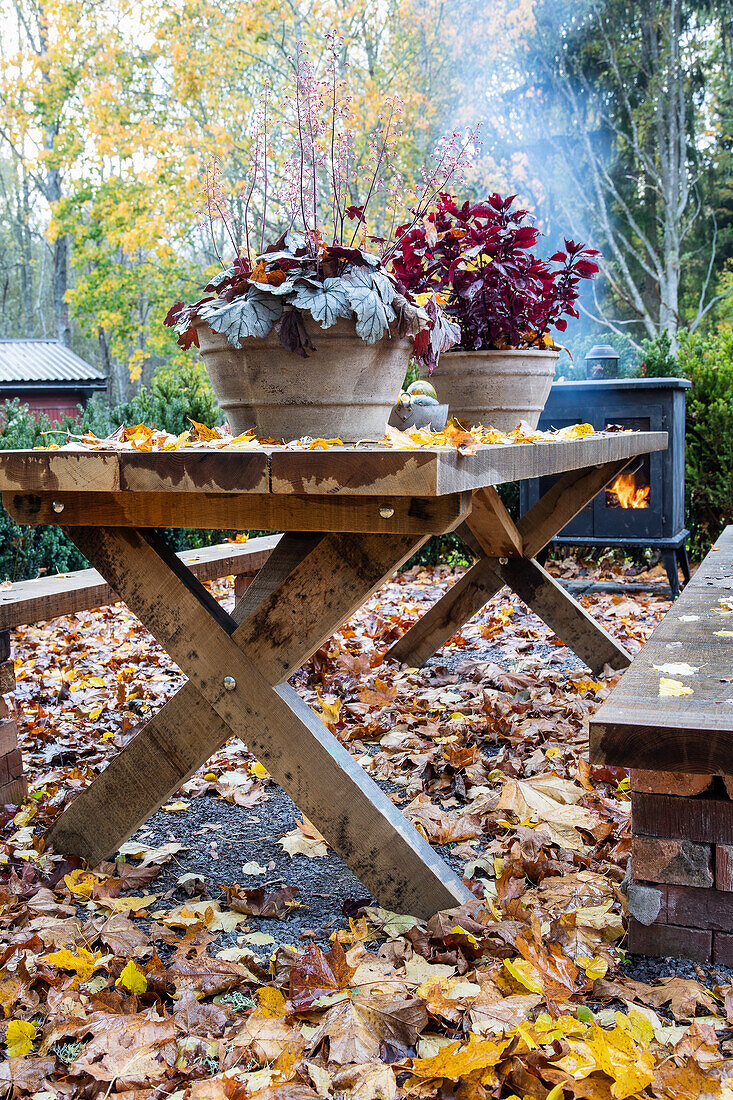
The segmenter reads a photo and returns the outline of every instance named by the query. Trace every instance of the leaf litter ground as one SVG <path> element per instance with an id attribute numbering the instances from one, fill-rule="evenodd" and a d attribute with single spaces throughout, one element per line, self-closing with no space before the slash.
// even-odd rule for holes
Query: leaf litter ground
<path id="1" fill-rule="evenodd" d="M 425 923 L 381 909 L 239 741 L 232 740 L 145 825 L 115 860 L 93 871 L 42 851 L 44 828 L 182 681 L 164 653 L 122 605 L 22 629 L 15 635 L 18 719 L 32 796 L 22 809 L 4 812 L 4 883 L 0 887 L 3 953 L 0 987 L 6 1055 L 0 1077 L 12 1094 L 43 1098 L 124 1095 L 133 1100 L 173 1095 L 183 1100 L 397 1097 L 691 1097 L 731 1095 L 733 992 L 729 972 L 672 960 L 628 960 L 624 954 L 624 878 L 630 847 L 628 781 L 624 771 L 587 764 L 587 718 L 608 692 L 614 677 L 593 677 L 516 598 L 502 592 L 421 671 L 383 664 L 380 654 L 455 578 L 450 569 L 412 570 L 381 590 L 293 679 L 296 688 L 430 841 L 473 884 L 476 901 Z M 670 604 L 664 597 L 633 592 L 586 594 L 582 601 L 629 649 L 637 649 Z M 569 559 L 554 568 L 566 578 L 583 578 L 589 570 Z M 225 581 L 213 590 L 229 606 L 232 591 Z"/>

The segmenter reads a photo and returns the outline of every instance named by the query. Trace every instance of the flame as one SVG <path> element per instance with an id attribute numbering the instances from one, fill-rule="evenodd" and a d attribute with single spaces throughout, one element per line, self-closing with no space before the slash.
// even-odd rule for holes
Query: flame
<path id="1" fill-rule="evenodd" d="M 607 492 L 611 495 L 615 494 L 619 505 L 625 509 L 649 508 L 650 485 L 637 486 L 634 475 L 621 473 L 617 477 Z"/>

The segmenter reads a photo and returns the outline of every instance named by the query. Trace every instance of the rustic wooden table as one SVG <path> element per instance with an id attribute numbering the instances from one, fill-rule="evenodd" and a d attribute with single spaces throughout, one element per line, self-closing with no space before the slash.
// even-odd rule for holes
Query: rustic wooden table
<path id="1" fill-rule="evenodd" d="M 458 529 L 479 557 L 475 565 L 388 653 L 405 661 L 424 660 L 504 584 L 509 584 L 592 668 L 627 665 L 629 655 L 532 559 L 635 456 L 667 447 L 666 433 L 619 433 L 551 443 L 495 445 L 465 456 L 451 449 L 396 450 L 366 445 L 307 451 L 278 448 L 152 452 L 85 450 L 0 452 L 0 486 L 4 506 L 20 524 L 59 524 L 183 670 L 189 680 L 57 820 L 47 839 L 60 852 L 82 855 L 92 866 L 110 855 L 197 769 L 233 735 L 240 736 L 383 906 L 425 917 L 467 898 L 466 888 L 287 683 L 288 677 L 432 535 Z M 150 529 L 158 526 L 285 531 L 273 553 L 230 616 Z M 516 526 L 499 499 L 497 484 L 553 473 L 561 477 Z"/>

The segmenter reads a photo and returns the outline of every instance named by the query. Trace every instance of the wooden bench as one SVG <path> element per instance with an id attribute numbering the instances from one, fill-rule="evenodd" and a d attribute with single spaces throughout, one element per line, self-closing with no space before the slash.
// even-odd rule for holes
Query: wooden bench
<path id="1" fill-rule="evenodd" d="M 590 723 L 590 756 L 591 762 L 631 768 L 632 828 L 631 882 L 628 895 L 630 950 L 646 955 L 677 955 L 728 965 L 733 964 L 733 599 L 733 527 L 729 525 L 674 605 Z"/>
<path id="2" fill-rule="evenodd" d="M 27 783 L 23 773 L 22 757 L 18 746 L 16 721 L 4 696 L 11 695 L 15 688 L 14 666 L 10 656 L 10 630 L 18 626 L 34 623 L 118 602 L 120 597 L 94 568 L 14 583 L 0 589 L 0 805 L 20 803 L 27 793 Z M 198 580 L 204 582 L 231 575 L 235 576 L 235 593 L 238 599 L 268 558 L 280 539 L 279 534 L 247 540 L 243 543 L 225 543 L 181 552 L 177 555 Z"/>

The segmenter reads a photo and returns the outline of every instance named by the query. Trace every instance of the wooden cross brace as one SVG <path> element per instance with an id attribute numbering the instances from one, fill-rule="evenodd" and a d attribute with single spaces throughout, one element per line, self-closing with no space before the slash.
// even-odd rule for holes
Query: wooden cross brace
<path id="1" fill-rule="evenodd" d="M 241 738 L 374 895 L 386 907 L 424 917 L 467 900 L 469 891 L 285 681 L 425 540 L 427 535 L 285 535 L 230 617 L 177 557 L 145 529 L 70 527 L 66 532 L 187 675 L 188 681 L 61 815 L 48 834 L 48 842 L 63 853 L 80 855 L 93 866 L 110 855 L 199 767 L 234 734 Z"/>
<path id="2" fill-rule="evenodd" d="M 506 584 L 595 672 L 600 673 L 606 664 L 616 669 L 627 668 L 632 658 L 599 623 L 545 571 L 534 558 L 585 506 L 629 464 L 628 458 L 565 473 L 515 525 L 494 487 L 476 490 L 473 494 L 471 514 L 457 530 L 478 559 L 446 594 L 390 648 L 384 657 L 414 666 L 422 665 L 469 620 Z"/>

